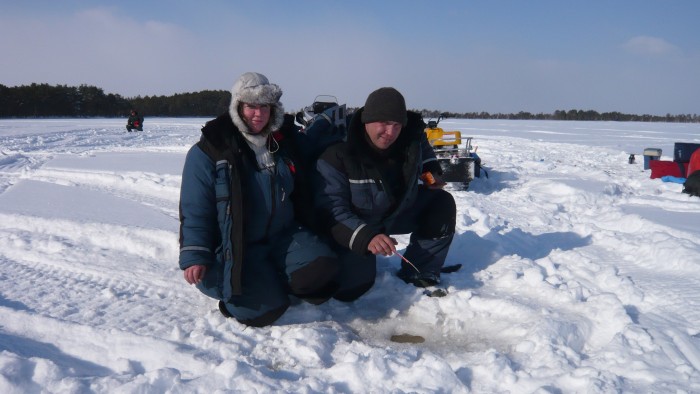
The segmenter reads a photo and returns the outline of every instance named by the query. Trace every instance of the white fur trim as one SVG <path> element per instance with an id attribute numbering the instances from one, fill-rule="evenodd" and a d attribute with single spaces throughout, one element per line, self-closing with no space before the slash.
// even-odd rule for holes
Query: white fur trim
<path id="1" fill-rule="evenodd" d="M 229 113 L 234 123 L 241 132 L 246 133 L 250 133 L 248 126 L 240 116 L 238 110 L 240 103 L 257 104 L 271 104 L 270 119 L 267 126 L 262 130 L 261 135 L 267 135 L 271 132 L 277 130 L 282 126 L 284 119 L 284 108 L 282 104 L 279 100 L 283 93 L 281 89 L 278 85 L 269 83 L 268 79 L 262 74 L 251 72 L 247 72 L 240 76 L 231 89 L 232 99 L 229 108 Z"/>

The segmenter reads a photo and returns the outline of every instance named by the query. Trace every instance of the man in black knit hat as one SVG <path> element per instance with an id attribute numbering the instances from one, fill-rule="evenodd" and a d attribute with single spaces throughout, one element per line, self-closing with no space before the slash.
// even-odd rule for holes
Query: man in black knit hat
<path id="1" fill-rule="evenodd" d="M 336 242 L 336 250 L 341 259 L 340 288 L 334 298 L 351 302 L 373 286 L 376 274 L 376 255 L 390 256 L 396 253 L 396 241 L 390 234 L 411 234 L 409 243 L 403 255 L 398 276 L 406 282 L 422 287 L 438 284 L 442 268 L 455 232 L 456 208 L 452 195 L 440 187 L 445 184 L 437 181 L 442 172 L 424 132 L 425 125 L 419 113 L 406 110 L 405 98 L 395 88 L 385 87 L 372 92 L 368 97 L 364 107 L 355 112 L 348 128 L 347 142 L 330 146 L 316 162 L 321 182 L 317 204 L 332 236 Z"/>

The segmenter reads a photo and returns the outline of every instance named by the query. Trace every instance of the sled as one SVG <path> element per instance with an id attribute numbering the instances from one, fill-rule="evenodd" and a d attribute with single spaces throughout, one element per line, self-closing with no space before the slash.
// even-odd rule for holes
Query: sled
<path id="1" fill-rule="evenodd" d="M 443 172 L 442 176 L 442 180 L 448 184 L 449 188 L 457 190 L 467 190 L 471 181 L 475 178 L 480 177 L 481 161 L 472 145 L 472 137 L 462 137 L 461 131 L 446 131 L 439 127 L 439 123 L 445 114 L 440 114 L 436 120 L 429 120 L 425 129 L 425 133 L 428 141 L 433 148 Z"/>

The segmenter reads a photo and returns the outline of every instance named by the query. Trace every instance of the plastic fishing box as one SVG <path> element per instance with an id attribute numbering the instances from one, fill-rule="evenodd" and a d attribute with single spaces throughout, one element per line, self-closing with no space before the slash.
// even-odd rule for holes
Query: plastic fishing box
<path id="1" fill-rule="evenodd" d="M 655 160 L 660 160 L 661 155 L 662 153 L 662 149 L 656 148 L 646 148 L 643 153 L 644 157 L 644 168 L 645 170 L 650 169 L 650 161 Z"/>

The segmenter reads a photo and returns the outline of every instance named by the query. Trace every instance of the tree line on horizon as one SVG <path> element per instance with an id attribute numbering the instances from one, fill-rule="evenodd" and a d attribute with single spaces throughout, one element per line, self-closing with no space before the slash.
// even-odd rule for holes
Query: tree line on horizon
<path id="1" fill-rule="evenodd" d="M 33 83 L 16 87 L 10 87 L 0 84 L 0 118 L 107 117 L 126 117 L 132 109 L 136 109 L 142 116 L 165 117 L 213 117 L 227 111 L 230 101 L 230 92 L 223 90 L 207 90 L 189 93 L 180 93 L 169 96 L 151 96 L 126 98 L 117 94 L 105 93 L 100 87 L 81 85 L 77 87 Z M 510 114 L 481 112 L 445 112 L 424 109 L 419 111 L 425 118 L 436 118 L 441 115 L 446 118 L 477 119 L 550 120 L 613 121 L 671 122 L 694 123 L 700 122 L 700 117 L 696 114 L 668 114 L 664 116 L 644 114 L 640 115 L 615 112 L 599 112 L 591 110 L 557 110 L 550 114 L 540 113 L 535 114 L 522 111 Z M 350 112 L 356 108 L 347 108 Z"/>

